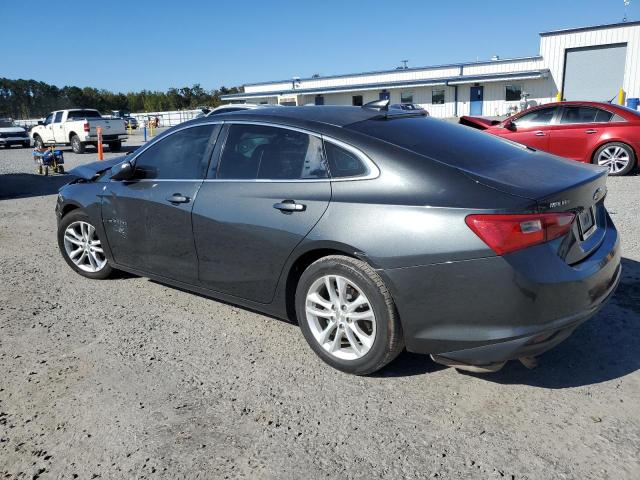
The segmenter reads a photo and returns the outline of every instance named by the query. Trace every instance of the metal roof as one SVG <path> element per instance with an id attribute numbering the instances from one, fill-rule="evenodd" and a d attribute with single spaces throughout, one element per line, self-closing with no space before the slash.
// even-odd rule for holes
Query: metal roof
<path id="1" fill-rule="evenodd" d="M 294 77 L 300 81 L 312 81 L 350 77 L 354 77 L 381 74 L 429 70 L 483 65 L 488 64 L 496 64 L 508 62 L 517 62 L 535 60 L 539 60 L 543 57 L 539 55 L 530 56 L 490 60 L 463 62 L 428 66 L 381 70 L 356 73 L 332 75 L 316 77 L 308 77 L 304 78 Z M 253 86 L 266 85 L 275 83 L 292 82 L 294 78 L 244 84 L 244 86 Z"/>
<path id="2" fill-rule="evenodd" d="M 232 94 L 220 96 L 222 100 L 275 97 L 282 95 L 292 95 L 305 94 L 309 95 L 318 94 L 361 91 L 375 89 L 392 89 L 409 87 L 450 85 L 480 82 L 534 78 L 542 78 L 549 74 L 549 69 L 544 69 L 540 70 L 535 70 L 519 72 L 478 75 L 467 75 L 408 81 L 387 82 L 319 88 L 295 89 L 289 89 L 277 90 L 266 92 L 256 92 Z"/>
<path id="3" fill-rule="evenodd" d="M 565 29 L 543 32 L 539 33 L 540 36 L 545 36 L 565 34 L 569 33 L 589 31 L 611 28 L 615 28 L 640 25 L 640 21 L 634 21 L 630 22 L 622 22 L 609 24 L 605 24 Z"/>

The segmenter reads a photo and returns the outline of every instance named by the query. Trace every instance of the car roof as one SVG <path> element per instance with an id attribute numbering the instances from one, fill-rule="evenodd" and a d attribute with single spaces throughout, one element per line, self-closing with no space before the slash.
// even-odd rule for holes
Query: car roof
<path id="1" fill-rule="evenodd" d="M 249 109 L 220 114 L 215 118 L 220 120 L 229 119 L 239 120 L 244 119 L 261 120 L 268 119 L 290 124 L 300 124 L 300 125 L 312 123 L 329 125 L 341 127 L 380 116 L 381 114 L 378 110 L 349 106 L 294 106 L 290 107 L 267 107 L 256 109 Z M 212 117 L 206 117 L 210 120 Z"/>

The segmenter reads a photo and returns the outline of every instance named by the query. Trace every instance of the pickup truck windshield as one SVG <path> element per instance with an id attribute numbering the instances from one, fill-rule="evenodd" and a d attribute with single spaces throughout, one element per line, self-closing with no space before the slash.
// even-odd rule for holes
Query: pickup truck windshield
<path id="1" fill-rule="evenodd" d="M 68 112 L 67 120 L 69 121 L 73 120 L 90 119 L 98 119 L 102 118 L 100 114 L 97 110 L 73 110 Z"/>

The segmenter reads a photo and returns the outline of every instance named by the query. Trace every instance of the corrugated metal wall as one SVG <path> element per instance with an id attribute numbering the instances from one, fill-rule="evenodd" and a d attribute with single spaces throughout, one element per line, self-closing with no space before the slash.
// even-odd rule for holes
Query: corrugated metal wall
<path id="1" fill-rule="evenodd" d="M 627 43 L 626 66 L 623 85 L 619 86 L 626 91 L 628 97 L 640 97 L 640 26 L 636 25 L 626 26 L 622 25 L 603 29 L 552 34 L 541 36 L 540 53 L 544 58 L 544 63 L 550 70 L 560 89 L 564 71 L 565 49 L 571 48 L 622 43 Z"/>

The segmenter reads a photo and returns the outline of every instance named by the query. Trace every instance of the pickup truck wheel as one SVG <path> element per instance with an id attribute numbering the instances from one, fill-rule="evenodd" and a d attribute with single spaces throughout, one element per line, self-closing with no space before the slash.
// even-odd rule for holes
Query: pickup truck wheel
<path id="1" fill-rule="evenodd" d="M 121 150 L 122 146 L 122 142 L 120 141 L 117 141 L 113 142 L 109 142 L 108 144 L 110 151 L 115 152 L 117 152 Z"/>
<path id="2" fill-rule="evenodd" d="M 71 139 L 71 143 L 73 152 L 79 154 L 81 154 L 85 152 L 85 145 L 81 142 L 79 137 L 77 135 L 73 135 Z"/>
<path id="3" fill-rule="evenodd" d="M 36 135 L 34 137 L 34 146 L 39 149 L 42 149 L 44 146 L 44 144 L 40 136 Z"/>

